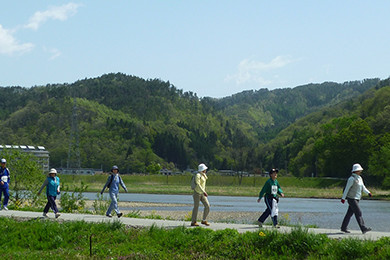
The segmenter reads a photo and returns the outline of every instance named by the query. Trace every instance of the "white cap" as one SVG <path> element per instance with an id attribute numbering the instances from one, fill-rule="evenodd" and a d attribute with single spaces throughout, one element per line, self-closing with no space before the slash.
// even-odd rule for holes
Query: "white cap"
<path id="1" fill-rule="evenodd" d="M 363 171 L 363 169 L 361 165 L 359 164 L 354 164 L 352 168 L 352 172 Z"/>
<path id="2" fill-rule="evenodd" d="M 57 172 L 55 168 L 51 168 L 53 169 L 50 169 L 49 174 L 53 173 L 57 174 Z"/>
<path id="3" fill-rule="evenodd" d="M 1 161 L 1 163 L 6 163 L 6 159 L 2 158 Z"/>
<path id="4" fill-rule="evenodd" d="M 198 168 L 198 172 L 203 172 L 203 171 L 208 169 L 208 168 L 205 164 L 201 163 L 203 164 L 199 164 Z"/>

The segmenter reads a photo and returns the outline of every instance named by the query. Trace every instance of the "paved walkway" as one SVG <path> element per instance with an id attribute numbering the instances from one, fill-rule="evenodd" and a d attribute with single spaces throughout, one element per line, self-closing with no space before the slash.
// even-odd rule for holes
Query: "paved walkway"
<path id="1" fill-rule="evenodd" d="M 336 239 L 353 238 L 371 240 L 377 240 L 383 237 L 390 237 L 390 232 L 379 232 L 373 231 L 363 234 L 357 230 L 351 230 L 351 233 L 347 234 L 344 233 L 339 230 L 331 229 L 309 228 L 307 231 L 318 234 L 326 234 L 328 237 Z M 154 224 L 159 227 L 172 228 L 183 226 L 190 228 L 197 228 L 190 226 L 190 222 L 183 221 L 165 220 L 134 218 L 123 217 L 119 219 L 125 225 L 137 227 L 148 227 Z M 91 222 L 110 222 L 118 220 L 117 216 L 110 218 L 105 216 L 85 214 L 62 213 L 59 219 L 67 221 L 82 221 Z M 201 225 L 204 228 L 208 228 L 214 230 L 220 230 L 229 228 L 234 229 L 241 233 L 248 232 L 256 232 L 260 230 L 257 225 L 249 224 L 214 223 L 209 223 L 212 224 L 208 227 Z M 10 211 L 0 210 L 0 217 L 4 216 L 5 217 L 28 218 L 32 219 L 37 218 L 44 218 L 41 212 L 21 211 L 8 210 Z M 280 232 L 291 232 L 292 227 L 281 226 L 278 230 Z M 55 219 L 53 213 L 48 213 L 49 219 Z M 270 226 L 266 226 L 262 229 L 274 229 Z"/>

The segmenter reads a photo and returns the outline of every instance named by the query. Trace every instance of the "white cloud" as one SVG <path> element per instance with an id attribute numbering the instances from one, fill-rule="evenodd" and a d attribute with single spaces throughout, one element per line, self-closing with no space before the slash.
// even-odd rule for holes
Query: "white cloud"
<path id="1" fill-rule="evenodd" d="M 261 85 L 269 85 L 273 81 L 264 79 L 262 75 L 264 72 L 277 69 L 284 67 L 294 61 L 287 57 L 281 56 L 277 56 L 272 60 L 268 63 L 264 63 L 264 62 L 247 59 L 241 61 L 238 66 L 238 72 L 232 75 L 228 75 L 225 79 L 225 81 L 235 81 L 237 85 L 246 83 L 253 82 L 257 83 Z"/>
<path id="2" fill-rule="evenodd" d="M 53 60 L 62 55 L 61 51 L 55 48 L 52 48 L 48 49 L 44 47 L 44 51 L 49 53 L 50 55 L 49 60 Z"/>
<path id="3" fill-rule="evenodd" d="M 67 20 L 68 17 L 74 15 L 77 11 L 77 9 L 81 6 L 78 4 L 73 3 L 69 3 L 61 6 L 57 6 L 51 7 L 45 11 L 39 11 L 34 14 L 30 19 L 28 24 L 24 26 L 26 27 L 24 28 L 29 28 L 35 30 L 36 30 L 45 22 L 50 19 L 63 21 Z"/>
<path id="4" fill-rule="evenodd" d="M 0 54 L 6 54 L 11 55 L 15 53 L 20 54 L 30 51 L 34 46 L 32 43 L 24 43 L 22 44 L 18 43 L 16 39 L 15 39 L 10 31 L 5 29 L 0 24 Z"/>

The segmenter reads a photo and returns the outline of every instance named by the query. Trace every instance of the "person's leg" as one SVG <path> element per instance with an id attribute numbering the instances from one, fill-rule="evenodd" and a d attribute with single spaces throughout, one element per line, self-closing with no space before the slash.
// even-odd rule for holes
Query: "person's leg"
<path id="1" fill-rule="evenodd" d="M 56 196 L 48 196 L 48 202 L 49 200 L 50 207 L 56 215 L 56 213 L 58 213 L 57 205 L 56 204 L 55 199 L 56 201 Z"/>
<path id="2" fill-rule="evenodd" d="M 276 199 L 272 199 L 271 217 L 273 222 L 273 225 L 276 227 L 278 224 L 278 203 Z"/>
<path id="3" fill-rule="evenodd" d="M 3 188 L 0 188 L 0 210 L 2 205 L 1 204 L 1 202 L 3 192 Z"/>
<path id="4" fill-rule="evenodd" d="M 271 213 L 272 205 L 271 207 L 272 203 L 272 200 L 270 203 L 270 199 L 268 197 L 264 197 L 264 200 L 267 207 L 265 211 L 263 213 L 259 218 L 258 221 L 262 223 L 264 223 L 264 222 L 268 217 Z"/>
<path id="5" fill-rule="evenodd" d="M 7 187 L 3 190 L 4 194 L 3 208 L 8 206 L 9 196 L 9 188 Z"/>
<path id="6" fill-rule="evenodd" d="M 199 194 L 195 192 L 194 193 L 193 195 L 194 205 L 192 213 L 192 218 L 191 223 L 196 223 L 197 219 L 198 211 L 200 200 L 200 194 Z"/>
<path id="7" fill-rule="evenodd" d="M 351 200 L 351 201 L 350 205 L 352 210 L 355 215 L 355 217 L 360 228 L 362 232 L 364 232 L 368 229 L 367 228 L 365 225 L 364 221 L 362 217 L 362 213 L 359 206 L 359 201 L 357 200 Z"/>
<path id="8" fill-rule="evenodd" d="M 51 204 L 50 203 L 49 196 L 47 196 L 47 202 L 44 208 L 43 213 L 47 214 L 50 208 Z"/>
<path id="9" fill-rule="evenodd" d="M 116 194 L 113 194 L 112 200 L 114 203 L 114 211 L 115 211 L 117 215 L 121 213 L 120 212 L 118 206 L 118 202 L 117 197 L 118 199 L 118 193 L 114 193 Z"/>
<path id="10" fill-rule="evenodd" d="M 208 216 L 210 209 L 210 205 L 207 197 L 203 195 L 200 198 L 201 201 L 204 206 L 204 209 L 202 222 L 206 221 L 207 216 Z"/>
<path id="11" fill-rule="evenodd" d="M 350 199 L 348 199 L 348 202 L 349 206 L 345 216 L 342 223 L 341 228 L 342 231 L 347 231 L 347 228 L 351 218 L 354 213 L 353 209 L 352 208 L 350 203 Z"/>
<path id="12" fill-rule="evenodd" d="M 114 193 L 109 192 L 110 198 L 111 198 L 111 202 L 109 207 L 106 213 L 106 216 L 110 216 L 112 211 L 114 208 L 114 206 L 116 199 L 114 195 Z"/>

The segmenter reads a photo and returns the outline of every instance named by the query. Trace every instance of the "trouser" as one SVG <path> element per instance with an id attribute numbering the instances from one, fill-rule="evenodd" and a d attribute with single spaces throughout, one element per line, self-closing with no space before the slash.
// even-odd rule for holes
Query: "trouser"
<path id="1" fill-rule="evenodd" d="M 48 212 L 50 208 L 52 209 L 54 213 L 58 213 L 57 205 L 56 204 L 55 199 L 56 201 L 56 196 L 53 196 L 47 195 L 47 199 L 48 201 L 45 207 L 43 212 L 45 213 L 49 213 Z"/>
<path id="2" fill-rule="evenodd" d="M 109 194 L 111 198 L 111 202 L 109 207 L 106 213 L 106 215 L 107 215 L 111 214 L 112 210 L 115 210 L 116 214 L 119 214 L 120 212 L 118 208 L 118 200 L 117 202 L 118 193 L 112 193 L 110 192 Z"/>
<path id="3" fill-rule="evenodd" d="M 347 199 L 349 206 L 343 221 L 342 224 L 341 228 L 342 230 L 346 230 L 352 216 L 354 214 L 361 231 L 363 231 L 367 229 L 365 225 L 364 221 L 362 217 L 362 213 L 359 206 L 359 200 L 346 198 Z"/>
<path id="4" fill-rule="evenodd" d="M 203 219 L 201 220 L 205 221 L 208 215 L 210 210 L 210 206 L 209 202 L 207 198 L 204 194 L 200 194 L 196 192 L 194 192 L 193 197 L 194 203 L 194 207 L 192 213 L 192 223 L 195 223 L 197 219 L 199 205 L 201 201 L 204 206 Z"/>
<path id="5" fill-rule="evenodd" d="M 3 207 L 8 205 L 9 197 L 9 188 L 7 182 L 5 185 L 7 185 L 6 187 L 0 188 L 0 202 L 1 200 L 2 194 L 4 194 L 4 196 Z"/>
<path id="6" fill-rule="evenodd" d="M 278 215 L 276 211 L 276 214 L 272 216 L 271 213 L 274 208 L 275 207 L 277 207 L 277 199 L 270 196 L 265 196 L 264 200 L 267 207 L 265 211 L 263 213 L 259 218 L 258 221 L 262 223 L 271 215 L 271 218 L 273 222 L 273 224 L 275 227 L 278 223 L 278 218 L 277 220 Z M 274 204 L 274 207 L 273 206 Z"/>

